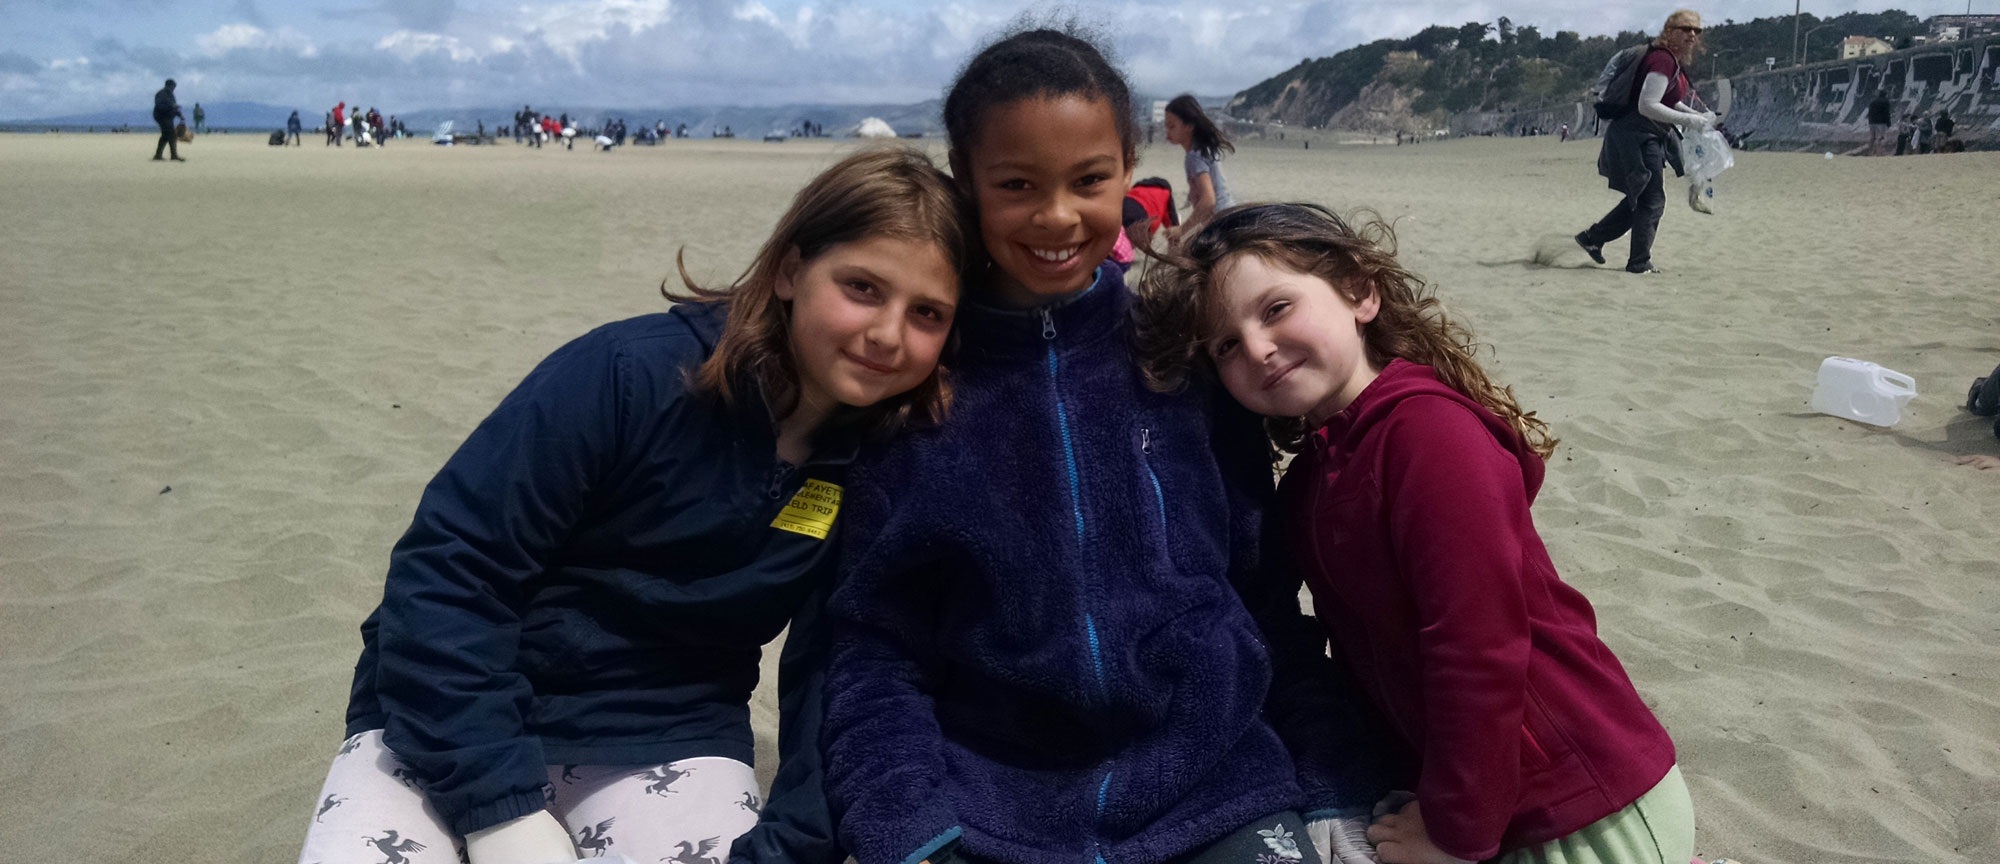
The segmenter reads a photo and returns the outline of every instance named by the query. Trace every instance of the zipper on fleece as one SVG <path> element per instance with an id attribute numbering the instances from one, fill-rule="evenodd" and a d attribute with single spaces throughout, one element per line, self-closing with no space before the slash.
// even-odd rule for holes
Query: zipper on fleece
<path id="1" fill-rule="evenodd" d="M 1050 307 L 1044 306 L 1036 310 L 1041 322 L 1041 333 L 1045 343 L 1051 396 L 1055 406 L 1067 470 L 1079 552 L 1083 551 L 1085 525 L 1081 507 L 1080 475 L 1077 463 L 1073 438 L 1069 428 L 1066 406 L 1059 388 L 1059 363 L 1054 343 L 1057 333 Z M 1092 614 L 1086 610 L 1084 621 L 1098 697 L 1102 699 L 1109 698 L 1102 656 L 1101 640 Z M 1093 823 L 1093 835 L 1106 807 L 1111 773 L 1108 760 L 1097 790 Z M 1103 854 L 1101 837 L 1092 837 L 1093 864 L 1108 864 Z M 1154 484 L 1157 495 L 1158 484 L 1155 478 Z M 1150 445 L 1142 440 L 1142 448 Z"/>
<path id="2" fill-rule="evenodd" d="M 1151 463 L 1150 438 L 1150 429 L 1141 427 L 1140 432 L 1143 465 L 1155 496 L 1157 513 L 1164 537 L 1167 529 L 1163 490 Z"/>

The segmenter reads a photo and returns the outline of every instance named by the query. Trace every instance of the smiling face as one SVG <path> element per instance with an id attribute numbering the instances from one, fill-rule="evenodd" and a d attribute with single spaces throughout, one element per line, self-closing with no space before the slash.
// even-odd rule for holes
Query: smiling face
<path id="1" fill-rule="evenodd" d="M 809 261 L 790 261 L 774 287 L 778 298 L 791 303 L 790 341 L 799 380 L 799 404 L 802 410 L 831 408 L 834 403 L 861 408 L 912 390 L 932 374 L 948 337 L 959 293 L 958 280 L 945 254 L 933 243 L 890 237 L 874 237 L 833 246 Z"/>
<path id="2" fill-rule="evenodd" d="M 1109 102 L 1071 96 L 1026 99 L 997 105 L 986 112 L 982 122 L 984 130 L 958 164 L 969 176 L 986 250 L 1001 272 L 993 290 L 996 303 L 1016 308 L 1029 308 L 1084 289 L 1119 237 L 1123 198 L 1130 183 L 1130 165 Z"/>
<path id="3" fill-rule="evenodd" d="M 1348 405 L 1380 372 L 1368 360 L 1360 328 L 1375 318 L 1380 301 L 1373 292 L 1357 304 L 1349 301 L 1324 279 L 1287 268 L 1251 253 L 1237 253 L 1222 260 L 1214 276 L 1223 311 L 1207 347 L 1225 388 L 1245 407 L 1267 417 L 1305 417 L 1315 427 Z"/>

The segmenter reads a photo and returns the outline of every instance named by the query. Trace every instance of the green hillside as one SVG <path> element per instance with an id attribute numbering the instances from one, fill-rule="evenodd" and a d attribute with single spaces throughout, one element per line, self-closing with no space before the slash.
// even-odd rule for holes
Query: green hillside
<path id="1" fill-rule="evenodd" d="M 1496 23 L 1472 22 L 1456 27 L 1432 26 L 1406 39 L 1383 39 L 1322 58 L 1307 60 L 1235 95 L 1229 112 L 1239 118 L 1317 127 L 1380 129 L 1440 122 L 1445 115 L 1468 111 L 1508 111 L 1582 100 L 1608 59 L 1617 49 L 1646 41 L 1650 34 L 1633 32 L 1585 37 L 1571 30 L 1545 35 L 1536 27 L 1501 17 Z M 1742 22 L 1712 20 L 1704 36 L 1704 52 L 1691 69 L 1698 80 L 1763 69 L 1766 57 L 1789 63 L 1795 23 L 1790 15 Z M 1808 14 L 1800 18 L 1801 31 L 1829 24 L 1812 37 L 1810 60 L 1834 59 L 1837 42 L 1849 35 L 1867 35 L 1887 39 L 1901 47 L 1925 30 L 1921 20 L 1907 13 L 1894 10 L 1878 13 L 1851 13 L 1824 20 Z"/>

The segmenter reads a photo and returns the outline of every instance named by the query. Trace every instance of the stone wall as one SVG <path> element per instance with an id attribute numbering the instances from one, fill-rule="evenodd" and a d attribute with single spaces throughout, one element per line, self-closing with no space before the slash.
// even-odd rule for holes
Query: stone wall
<path id="1" fill-rule="evenodd" d="M 1968 149 L 2000 149 L 2000 35 L 1975 40 L 1933 44 L 1870 57 L 1835 61 L 1735 77 L 1728 82 L 1734 100 L 1726 124 L 1738 134 L 1749 132 L 1755 149 L 1824 149 L 1844 151 L 1867 144 L 1869 135 L 1867 107 L 1878 87 L 1886 91 L 1893 104 L 1896 121 L 1911 113 L 1931 114 L 1946 108 L 1957 122 L 1956 138 L 1965 142 Z M 1699 87 L 1705 98 L 1717 95 L 1718 82 L 1703 82 Z"/>
<path id="2" fill-rule="evenodd" d="M 1748 133 L 1750 149 L 1853 151 L 1868 142 L 1867 107 L 1877 87 L 1886 89 L 1897 122 L 1910 113 L 1930 114 L 1946 108 L 1957 123 L 1955 137 L 1972 150 L 2000 150 L 2000 35 L 1980 39 L 1928 45 L 1870 57 L 1833 61 L 1697 83 L 1698 93 L 1711 107 L 1729 103 L 1726 126 L 1738 135 Z M 1523 126 L 1539 126 L 1552 131 L 1569 122 L 1573 137 L 1594 137 L 1602 131 L 1590 104 L 1581 102 L 1515 112 L 1470 112 L 1450 117 L 1451 135 L 1506 135 Z"/>

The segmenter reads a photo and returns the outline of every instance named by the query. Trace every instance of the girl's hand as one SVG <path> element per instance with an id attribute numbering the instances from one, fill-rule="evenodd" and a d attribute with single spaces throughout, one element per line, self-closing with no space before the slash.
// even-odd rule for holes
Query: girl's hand
<path id="1" fill-rule="evenodd" d="M 1376 845 L 1376 850 L 1384 864 L 1476 864 L 1469 860 L 1454 857 L 1437 848 L 1430 839 L 1424 825 L 1419 802 L 1412 801 L 1396 812 L 1379 816 L 1367 832 L 1368 840 Z"/>

